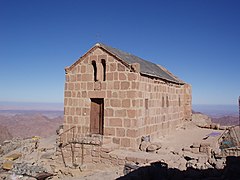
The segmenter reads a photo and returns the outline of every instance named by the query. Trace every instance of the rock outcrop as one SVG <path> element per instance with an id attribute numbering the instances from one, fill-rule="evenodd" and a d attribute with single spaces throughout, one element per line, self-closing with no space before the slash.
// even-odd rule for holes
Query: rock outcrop
<path id="1" fill-rule="evenodd" d="M 12 134 L 8 131 L 7 127 L 0 125 L 0 144 L 1 144 L 6 140 L 11 140 L 13 138 Z"/>

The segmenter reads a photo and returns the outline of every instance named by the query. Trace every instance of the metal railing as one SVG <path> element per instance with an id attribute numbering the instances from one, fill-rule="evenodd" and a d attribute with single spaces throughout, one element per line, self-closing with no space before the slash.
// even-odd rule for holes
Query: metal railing
<path id="1" fill-rule="evenodd" d="M 97 134 L 82 134 L 76 133 L 76 126 L 73 126 L 65 131 L 59 135 L 60 137 L 60 142 L 59 146 L 61 153 L 64 165 L 67 167 L 63 151 L 63 148 L 69 145 L 71 149 L 72 159 L 72 165 L 74 166 L 78 166 L 75 161 L 75 146 L 76 144 L 80 144 L 81 146 L 81 165 L 83 164 L 84 158 L 84 145 L 90 145 L 97 146 L 101 146 L 103 141 L 103 135 Z"/>
<path id="2" fill-rule="evenodd" d="M 221 150 L 221 154 L 224 156 L 235 155 L 235 156 L 239 156 L 240 154 L 240 126 L 238 125 L 234 125 L 236 126 L 232 126 L 225 130 L 221 136 L 220 136 L 218 140 L 219 146 Z"/>

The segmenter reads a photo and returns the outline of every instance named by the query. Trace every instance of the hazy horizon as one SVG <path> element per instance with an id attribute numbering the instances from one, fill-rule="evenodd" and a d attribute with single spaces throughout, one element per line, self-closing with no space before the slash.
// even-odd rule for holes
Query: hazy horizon
<path id="1" fill-rule="evenodd" d="M 59 102 L 27 102 L 23 102 L 5 101 L 0 101 L 0 110 L 41 110 L 46 111 L 44 110 L 51 111 L 63 111 L 64 106 L 63 103 Z"/>
<path id="2" fill-rule="evenodd" d="M 45 102 L 12 102 L 0 101 L 0 111 L 9 110 L 23 110 L 30 111 L 63 111 L 64 109 L 64 103 L 60 102 L 51 102 L 53 103 Z M 192 108 L 195 112 L 199 112 L 212 116 L 223 116 L 225 115 L 238 116 L 238 105 L 237 103 L 235 104 L 194 104 L 193 103 Z"/>

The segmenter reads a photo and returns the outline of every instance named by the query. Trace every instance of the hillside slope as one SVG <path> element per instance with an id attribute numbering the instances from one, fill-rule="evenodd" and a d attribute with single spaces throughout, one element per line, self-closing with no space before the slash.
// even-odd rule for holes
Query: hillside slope
<path id="1" fill-rule="evenodd" d="M 13 137 L 11 134 L 5 126 L 0 125 L 0 143 L 1 145 L 3 141 L 4 142 L 6 140 L 11 140 Z"/>
<path id="2" fill-rule="evenodd" d="M 56 133 L 56 129 L 63 123 L 63 117 L 61 116 L 54 118 L 51 119 L 39 113 L 35 114 L 17 114 L 13 116 L 8 116 L 0 115 L 0 124 L 3 126 L 7 127 L 8 130 L 10 134 L 14 137 L 19 137 L 24 138 L 32 136 L 36 136 L 47 137 L 55 134 Z"/>

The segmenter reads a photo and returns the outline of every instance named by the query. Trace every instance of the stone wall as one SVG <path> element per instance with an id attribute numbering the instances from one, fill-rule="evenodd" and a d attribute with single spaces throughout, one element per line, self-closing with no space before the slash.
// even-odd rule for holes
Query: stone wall
<path id="1" fill-rule="evenodd" d="M 139 73 L 130 72 L 130 69 L 114 58 L 100 49 L 95 49 L 94 51 L 89 53 L 81 59 L 81 61 L 71 70 L 66 69 L 65 97 L 64 100 L 64 131 L 74 126 L 77 126 L 77 133 L 84 134 L 89 134 L 90 120 L 90 108 L 91 98 L 104 98 L 104 142 L 115 143 L 127 148 L 131 147 L 134 141 L 135 135 L 132 128 L 136 123 L 136 110 L 134 105 L 137 94 L 138 87 L 136 82 L 139 77 Z M 104 82 L 101 71 L 101 61 L 102 59 L 106 60 L 106 78 Z M 100 79 L 95 82 L 94 79 L 92 60 L 96 61 L 96 65 L 98 69 L 97 77 Z"/>
<path id="2" fill-rule="evenodd" d="M 150 135 L 153 141 L 157 136 L 168 133 L 175 129 L 176 125 L 180 124 L 184 119 L 188 119 L 191 115 L 191 87 L 188 85 L 179 85 L 154 78 L 144 76 L 139 73 L 141 67 L 137 63 L 129 65 L 106 52 L 100 48 L 93 48 L 76 62 L 72 67 L 66 69 L 66 76 L 64 102 L 64 132 L 72 127 L 76 127 L 74 132 L 75 134 L 90 135 L 90 120 L 91 98 L 104 98 L 104 115 L 103 144 L 111 143 L 116 144 L 121 148 L 128 149 L 138 149 L 141 141 L 142 136 Z M 72 138 L 72 131 L 61 137 L 66 141 Z M 94 65 L 97 70 L 95 74 Z M 106 63 L 104 68 L 103 61 Z"/>
<path id="3" fill-rule="evenodd" d="M 184 89 L 183 85 L 179 85 L 167 82 L 159 79 L 153 78 L 146 76 L 141 76 L 139 84 L 140 84 L 138 93 L 139 95 L 135 102 L 137 102 L 138 122 L 137 127 L 139 127 L 139 136 L 146 135 L 150 135 L 152 141 L 153 140 L 160 136 L 168 133 L 175 130 L 176 126 L 180 124 L 184 118 Z"/>

